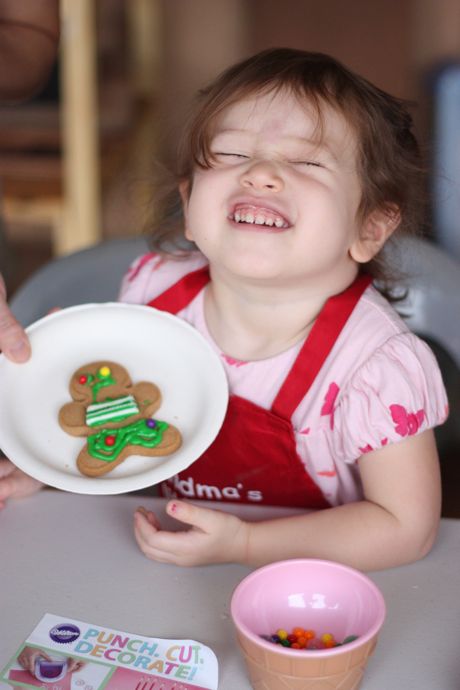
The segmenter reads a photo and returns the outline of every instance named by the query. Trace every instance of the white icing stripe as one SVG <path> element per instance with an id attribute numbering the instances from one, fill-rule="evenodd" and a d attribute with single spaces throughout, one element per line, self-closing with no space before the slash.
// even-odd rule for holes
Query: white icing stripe
<path id="1" fill-rule="evenodd" d="M 94 426 L 113 419 L 122 419 L 138 413 L 139 409 L 133 396 L 129 395 L 124 397 L 109 401 L 105 401 L 89 405 L 87 409 L 86 418 L 86 422 L 88 426 Z"/>
<path id="2" fill-rule="evenodd" d="M 135 406 L 131 406 L 131 407 L 116 411 L 111 411 L 104 414 L 94 415 L 88 418 L 88 425 L 94 424 L 101 421 L 105 421 L 116 418 L 124 418 L 138 413 L 139 409 Z"/>
<path id="3" fill-rule="evenodd" d="M 135 398 L 131 395 L 121 397 L 111 400 L 107 400 L 91 404 L 87 407 L 87 411 L 90 412 L 92 411 L 115 406 L 123 405 L 129 402 L 135 404 Z"/>

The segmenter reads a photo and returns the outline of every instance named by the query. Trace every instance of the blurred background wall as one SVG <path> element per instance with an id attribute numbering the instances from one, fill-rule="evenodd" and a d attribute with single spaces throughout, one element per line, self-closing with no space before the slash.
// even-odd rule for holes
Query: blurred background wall
<path id="1" fill-rule="evenodd" d="M 12 247 L 25 242 L 37 242 L 36 255 L 49 247 L 49 254 L 62 254 L 110 236 L 137 233 L 143 224 L 153 157 L 171 160 L 180 127 L 193 94 L 213 76 L 234 61 L 270 46 L 287 46 L 329 53 L 391 93 L 419 103 L 413 111 L 420 139 L 429 150 L 433 142 L 433 76 L 442 63 L 460 60 L 460 2 L 454 0 L 249 0 L 62 0 L 61 53 L 49 83 L 35 100 L 21 106 L 0 108 L 0 169 L 9 242 Z M 22 276 L 19 269 L 11 279 L 13 289 Z M 95 126 L 98 139 L 90 141 Z M 81 154 L 89 146 L 86 160 Z"/>

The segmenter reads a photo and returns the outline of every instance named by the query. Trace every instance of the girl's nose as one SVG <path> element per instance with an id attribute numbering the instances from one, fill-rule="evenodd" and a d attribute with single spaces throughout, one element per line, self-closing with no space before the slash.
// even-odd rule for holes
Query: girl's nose
<path id="1" fill-rule="evenodd" d="M 260 191 L 268 190 L 276 192 L 281 191 L 284 187 L 283 179 L 279 173 L 277 166 L 268 161 L 254 161 L 242 174 L 240 178 L 240 183 L 245 188 Z"/>

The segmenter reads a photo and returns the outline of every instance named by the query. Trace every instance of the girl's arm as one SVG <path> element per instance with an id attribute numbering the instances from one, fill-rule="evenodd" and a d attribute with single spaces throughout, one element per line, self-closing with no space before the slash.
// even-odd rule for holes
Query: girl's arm
<path id="1" fill-rule="evenodd" d="M 441 488 L 439 464 L 433 431 L 428 431 L 362 456 L 359 464 L 365 499 L 360 501 L 296 517 L 249 525 L 248 561 L 252 565 L 259 565 L 273 560 L 296 557 L 310 557 L 336 560 L 363 570 L 382 569 L 417 560 L 427 554 L 434 542 L 439 524 L 441 505 Z"/>
<path id="2" fill-rule="evenodd" d="M 305 557 L 335 560 L 363 570 L 373 570 L 386 568 L 417 560 L 427 554 L 435 540 L 440 517 L 441 498 L 439 465 L 433 431 L 428 431 L 362 456 L 359 462 L 365 500 L 307 514 L 255 523 L 244 522 L 232 515 L 179 501 L 171 501 L 167 508 L 169 514 L 190 526 L 189 531 L 167 532 L 161 529 L 156 517 L 146 511 L 137 512 L 135 518 L 135 534 L 142 551 L 151 559 L 183 565 L 195 565 L 214 562 L 238 562 L 256 566 L 282 559 Z"/>

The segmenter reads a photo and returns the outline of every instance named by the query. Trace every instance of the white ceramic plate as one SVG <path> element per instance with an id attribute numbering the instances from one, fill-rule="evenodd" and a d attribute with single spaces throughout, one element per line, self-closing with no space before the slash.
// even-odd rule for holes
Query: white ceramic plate
<path id="1" fill-rule="evenodd" d="M 228 400 L 228 392 L 226 376 L 218 356 L 200 334 L 190 325 L 174 316 L 150 307 L 117 303 L 84 305 L 68 308 L 39 320 L 27 329 L 34 354 L 28 363 L 17 365 L 0 355 L 0 449 L 22 470 L 49 485 L 77 493 L 94 494 L 116 494 L 139 489 L 156 484 L 184 469 L 200 456 L 216 437 L 224 418 Z M 58 412 L 62 405 L 71 401 L 68 387 L 72 374 L 84 364 L 105 359 L 118 362 L 127 369 L 132 381 L 151 381 L 160 387 L 163 401 L 155 416 L 178 427 L 183 437 L 183 446 L 170 456 L 154 457 L 131 456 L 104 477 L 90 478 L 81 475 L 76 466 L 76 459 L 86 439 L 69 436 L 58 424 Z"/>

